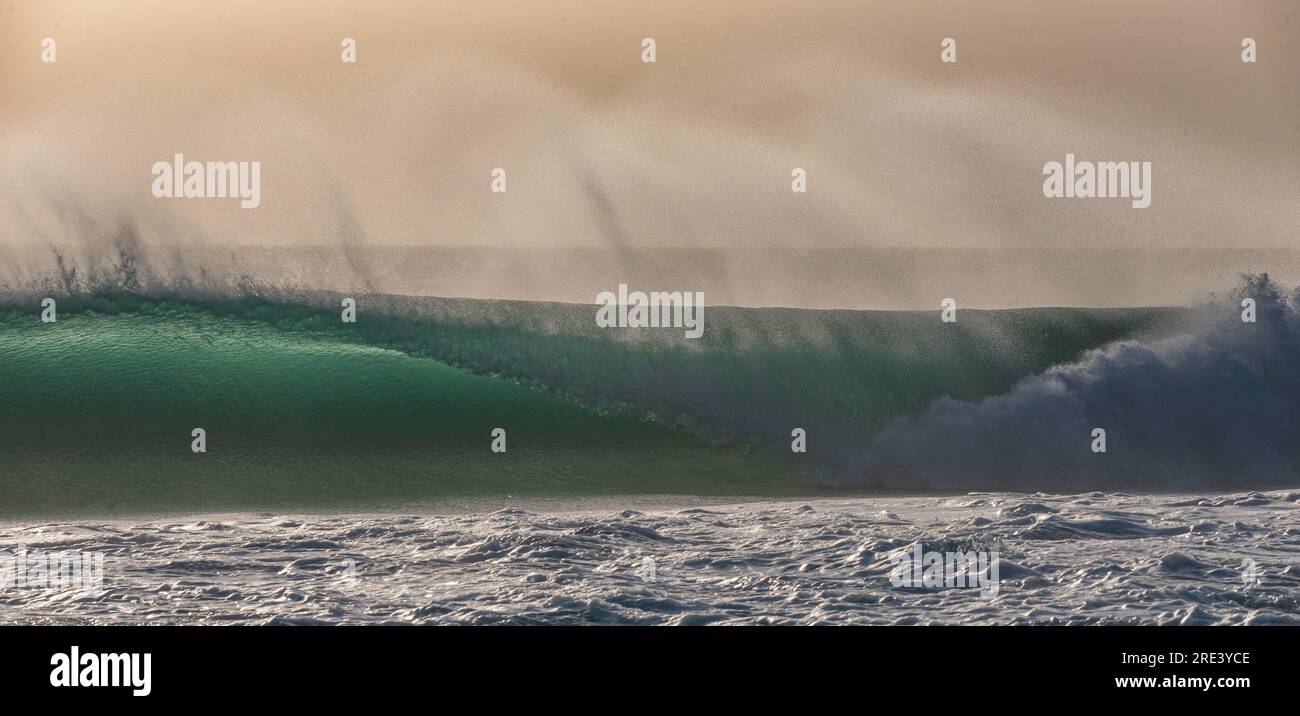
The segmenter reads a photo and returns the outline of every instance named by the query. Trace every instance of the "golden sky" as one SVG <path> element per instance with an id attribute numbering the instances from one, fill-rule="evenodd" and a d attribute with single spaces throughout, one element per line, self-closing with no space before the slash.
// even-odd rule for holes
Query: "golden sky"
<path id="1" fill-rule="evenodd" d="M 275 245 L 349 241 L 357 244 L 643 247 L 883 246 L 1031 248 L 1108 247 L 1295 247 L 1300 216 L 1300 5 L 1290 0 L 879 0 L 749 1 L 517 0 L 349 2 L 268 0 L 223 2 L 0 0 L 0 184 L 0 241 L 46 241 L 60 232 L 51 203 L 72 201 L 89 221 L 128 216 L 146 241 Z M 194 160 L 261 160 L 264 205 L 244 214 L 226 204 L 161 202 L 148 195 L 150 165 L 179 151 Z M 1152 161 L 1154 169 L 1152 208 L 1133 211 L 1126 202 L 1045 200 L 1041 167 L 1069 151 L 1084 159 Z M 486 191 L 492 167 L 509 171 L 510 193 L 494 197 Z M 338 59 L 342 37 L 357 38 L 360 62 L 347 66 Z M 808 194 L 789 192 L 792 167 L 808 169 Z M 958 40 L 958 63 L 938 61 L 943 37 Z M 1242 37 L 1258 40 L 1258 63 L 1240 61 Z M 44 37 L 58 41 L 57 63 L 39 61 Z M 656 38 L 658 61 L 642 63 L 640 41 Z"/>

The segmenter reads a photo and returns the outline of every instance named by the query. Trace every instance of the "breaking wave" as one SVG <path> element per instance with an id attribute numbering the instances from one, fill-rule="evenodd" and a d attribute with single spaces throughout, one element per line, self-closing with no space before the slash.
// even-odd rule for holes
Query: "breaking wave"
<path id="1" fill-rule="evenodd" d="M 848 484 L 908 485 L 920 488 L 1081 491 L 1112 488 L 1154 491 L 1182 489 L 1223 490 L 1300 484 L 1300 306 L 1300 292 L 1288 295 L 1264 274 L 1247 277 L 1237 297 L 1197 332 L 1155 341 L 1124 341 L 1090 352 L 1083 359 L 1026 379 L 1008 393 L 975 401 L 939 399 L 918 417 L 899 419 L 884 429 L 854 461 Z M 1256 322 L 1244 321 L 1240 301 L 1249 297 L 1256 302 Z M 1094 429 L 1105 430 L 1105 452 L 1094 452 Z"/>
<path id="2" fill-rule="evenodd" d="M 0 292 L 0 425 L 11 510 L 159 503 L 161 509 L 220 506 L 402 504 L 454 494 L 795 494 L 826 487 L 907 490 L 1227 490 L 1295 485 L 1300 354 L 1295 303 L 1264 276 L 1250 277 L 1239 293 L 1257 299 L 1257 322 L 1243 323 L 1233 300 L 1230 316 L 1211 309 L 1070 309 L 962 310 L 958 323 L 941 323 L 936 313 L 708 307 L 704 337 L 689 341 L 680 330 L 601 329 L 590 305 L 358 293 L 359 322 L 339 322 L 340 293 L 270 286 L 255 281 L 165 280 L 127 244 L 116 259 L 87 267 L 60 260 L 59 278 Z M 200 480 L 184 449 L 197 414 L 247 436 L 234 462 Z M 506 424 L 522 429 L 518 461 L 499 459 L 487 450 L 489 430 Z M 59 323 L 43 325 L 37 318 L 42 292 L 59 298 Z M 807 453 L 790 451 L 795 427 L 807 432 Z M 1106 429 L 1107 452 L 1092 452 L 1093 428 Z M 436 403 L 450 393 L 461 402 L 432 409 L 410 396 Z M 238 481 L 253 473 L 266 475 L 251 487 Z"/>

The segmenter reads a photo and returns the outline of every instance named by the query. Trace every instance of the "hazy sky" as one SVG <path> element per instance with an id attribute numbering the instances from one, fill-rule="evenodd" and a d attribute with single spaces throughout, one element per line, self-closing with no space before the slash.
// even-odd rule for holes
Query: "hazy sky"
<path id="1" fill-rule="evenodd" d="M 764 247 L 1216 248 L 1295 246 L 1300 234 L 1300 5 L 1290 0 L 1024 1 L 988 0 L 807 2 L 697 1 L 254 2 L 186 3 L 140 0 L 103 3 L 10 0 L 0 10 L 0 244 L 85 240 L 66 235 L 69 210 L 91 223 L 130 220 L 146 242 L 279 245 L 316 243 L 631 248 L 682 246 L 748 251 Z M 150 166 L 179 152 L 196 161 L 261 161 L 263 205 L 254 211 L 221 201 L 159 200 L 150 195 Z M 1136 211 L 1127 201 L 1044 199 L 1042 166 L 1069 152 L 1084 160 L 1153 162 L 1152 207 Z M 357 38 L 359 63 L 340 63 L 340 40 Z M 494 166 L 508 170 L 506 195 L 487 190 Z M 938 60 L 943 37 L 957 39 L 958 63 Z M 808 170 L 808 193 L 790 192 L 793 167 Z M 1241 62 L 1242 37 L 1258 40 L 1258 63 Z M 641 38 L 656 38 L 657 62 L 641 62 Z M 57 63 L 40 62 L 44 37 L 57 40 Z"/>

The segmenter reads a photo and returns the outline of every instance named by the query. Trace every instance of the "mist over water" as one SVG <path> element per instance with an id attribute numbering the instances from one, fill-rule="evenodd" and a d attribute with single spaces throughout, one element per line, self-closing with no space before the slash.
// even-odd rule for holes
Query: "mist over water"
<path id="1" fill-rule="evenodd" d="M 711 74 L 708 104 L 680 102 L 674 65 L 656 66 L 611 94 L 597 95 L 485 55 L 459 54 L 372 69 L 365 82 L 343 76 L 345 103 L 304 93 L 231 92 L 239 77 L 161 84 L 155 94 L 141 95 L 119 77 L 74 99 L 94 112 L 36 111 L 6 120 L 0 142 L 0 291 L 97 290 L 128 268 L 141 288 L 230 293 L 248 287 L 591 302 L 596 293 L 626 282 L 650 290 L 698 290 L 714 305 L 932 310 L 949 295 L 965 307 L 1182 305 L 1230 284 L 1240 272 L 1268 270 L 1280 280 L 1300 282 L 1300 258 L 1284 241 L 1295 220 L 1293 167 L 1255 161 L 1145 123 L 1128 124 L 1122 103 L 1092 103 L 1082 141 L 1080 119 L 1059 97 L 982 84 L 936 89 L 920 79 L 869 64 L 852 74 L 827 74 L 824 67 L 851 62 L 830 47 L 822 54 L 781 60 L 740 48 Z M 1138 212 L 1123 202 L 1063 203 L 1041 197 L 1041 166 L 1067 150 L 1089 157 L 1138 158 L 1155 162 L 1154 205 Z M 194 161 L 260 161 L 263 205 L 246 211 L 227 199 L 156 199 L 148 168 L 179 153 Z M 808 193 L 790 192 L 790 173 L 795 166 L 808 171 Z M 507 170 L 508 192 L 490 193 L 490 170 Z M 1241 211 L 1219 212 L 1216 197 L 1230 197 Z"/>

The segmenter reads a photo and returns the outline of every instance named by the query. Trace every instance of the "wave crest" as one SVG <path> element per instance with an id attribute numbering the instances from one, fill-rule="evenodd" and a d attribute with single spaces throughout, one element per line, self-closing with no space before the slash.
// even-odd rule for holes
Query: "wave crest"
<path id="1" fill-rule="evenodd" d="M 1300 321 L 1300 292 L 1288 293 L 1263 274 L 1247 276 L 1235 297 L 1256 300 L 1256 322 L 1245 322 L 1235 305 L 1216 314 L 1197 333 L 1150 342 L 1124 341 L 1089 353 L 1084 359 L 1023 380 L 1008 393 L 972 402 L 940 398 L 918 417 L 893 421 L 853 462 L 849 483 L 895 487 L 1081 491 L 1110 488 L 1153 490 L 1196 489 L 1224 490 L 1300 483 Z M 1093 429 L 1105 429 L 1106 452 L 1093 452 Z"/>

